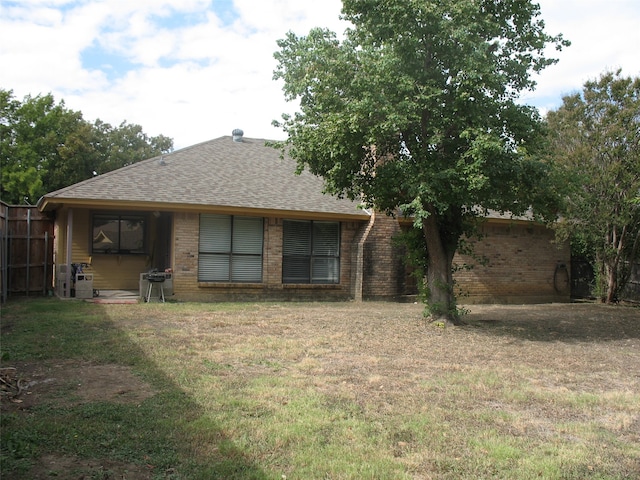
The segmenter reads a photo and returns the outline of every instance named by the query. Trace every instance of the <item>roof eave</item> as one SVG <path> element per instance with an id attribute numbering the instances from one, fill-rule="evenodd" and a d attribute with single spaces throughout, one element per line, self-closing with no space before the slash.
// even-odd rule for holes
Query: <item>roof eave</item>
<path id="1" fill-rule="evenodd" d="M 175 203 L 130 201 L 118 200 L 101 200 L 97 199 L 91 200 L 72 198 L 52 198 L 42 197 L 38 203 L 38 210 L 43 211 L 51 211 L 67 207 L 73 208 L 100 209 L 120 209 L 144 211 L 163 211 L 209 213 L 232 214 L 241 214 L 249 216 L 282 217 L 297 219 L 310 218 L 324 220 L 361 221 L 370 219 L 370 215 L 367 211 L 363 210 L 352 213 L 340 212 L 261 208 L 219 205 L 210 205 Z"/>

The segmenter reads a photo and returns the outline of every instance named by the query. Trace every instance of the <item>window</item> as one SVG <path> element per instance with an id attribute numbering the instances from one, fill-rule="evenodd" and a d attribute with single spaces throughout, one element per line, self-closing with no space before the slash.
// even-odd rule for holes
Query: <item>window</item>
<path id="1" fill-rule="evenodd" d="M 285 220 L 283 224 L 283 283 L 339 284 L 339 260 L 340 226 L 338 222 L 303 221 Z"/>
<path id="2" fill-rule="evenodd" d="M 92 253 L 119 254 L 146 254 L 146 233 L 147 221 L 146 216 L 142 215 L 95 214 L 92 216 Z"/>
<path id="3" fill-rule="evenodd" d="M 263 219 L 259 218 L 222 215 L 202 214 L 200 220 L 199 255 L 198 280 L 204 282 L 262 282 Z"/>

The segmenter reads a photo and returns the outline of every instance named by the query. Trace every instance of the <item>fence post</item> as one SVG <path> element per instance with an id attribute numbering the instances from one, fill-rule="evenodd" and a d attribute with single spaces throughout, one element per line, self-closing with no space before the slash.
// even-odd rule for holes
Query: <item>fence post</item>
<path id="1" fill-rule="evenodd" d="M 27 237 L 26 248 L 26 296 L 29 296 L 30 288 L 31 287 L 30 280 L 30 274 L 31 264 L 30 260 L 31 252 L 31 209 L 27 209 L 27 232 L 26 239 Z"/>
<path id="2" fill-rule="evenodd" d="M 44 249 L 45 247 L 44 256 L 44 264 L 43 281 L 42 292 L 43 296 L 47 296 L 47 292 L 48 282 L 47 283 L 48 275 L 48 252 L 49 236 L 47 231 L 45 231 L 44 236 Z"/>

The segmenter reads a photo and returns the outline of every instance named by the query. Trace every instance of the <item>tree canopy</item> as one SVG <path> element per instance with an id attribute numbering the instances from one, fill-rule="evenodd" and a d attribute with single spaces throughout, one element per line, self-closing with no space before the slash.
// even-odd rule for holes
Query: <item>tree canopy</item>
<path id="1" fill-rule="evenodd" d="M 587 81 L 582 91 L 564 97 L 561 107 L 547 115 L 554 162 L 559 166 L 570 189 L 562 208 L 563 220 L 556 225 L 562 237 L 574 237 L 574 244 L 582 248 L 583 252 L 595 262 L 597 284 L 595 294 L 604 302 L 609 303 L 618 300 L 628 280 L 633 262 L 640 259 L 640 78 L 624 77 L 620 71 L 603 73 L 599 79 Z"/>
<path id="2" fill-rule="evenodd" d="M 531 207 L 545 204 L 546 165 L 538 158 L 541 154 L 542 122 L 536 110 L 516 102 L 521 92 L 536 86 L 532 74 L 556 62 L 543 56 L 546 45 L 555 44 L 558 49 L 569 44 L 561 37 L 546 34 L 538 5 L 528 0 L 436 0 L 344 0 L 342 14 L 352 25 L 341 40 L 328 29 L 312 29 L 306 37 L 289 33 L 278 42 L 276 78 L 283 80 L 285 99 L 300 102 L 300 111 L 277 122 L 289 136 L 282 145 L 300 166 L 325 178 L 328 192 L 362 200 L 365 205 L 390 213 L 401 212 L 414 218 L 414 227 L 421 236 L 426 277 L 428 314 L 435 319 L 457 322 L 451 264 L 461 236 L 472 231 L 475 217 L 491 209 L 521 214 Z"/>
<path id="3" fill-rule="evenodd" d="M 63 100 L 57 103 L 52 95 L 26 96 L 22 102 L 14 98 L 12 90 L 0 90 L 0 157 L 2 173 L 1 199 L 7 203 L 20 204 L 25 202 L 34 203 L 44 194 L 155 155 L 172 151 L 173 140 L 162 135 L 151 137 L 145 134 L 140 126 L 123 121 L 117 128 L 98 119 L 93 123 L 84 120 L 81 112 L 67 109 Z"/>

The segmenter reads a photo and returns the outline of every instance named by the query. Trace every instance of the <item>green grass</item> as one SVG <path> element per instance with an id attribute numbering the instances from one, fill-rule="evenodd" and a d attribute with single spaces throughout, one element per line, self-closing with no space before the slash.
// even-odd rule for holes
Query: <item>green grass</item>
<path id="1" fill-rule="evenodd" d="M 0 350 L 2 360 L 41 360 L 69 358 L 105 363 L 135 364 L 141 361 L 143 354 L 128 341 L 125 333 L 114 328 L 113 323 L 105 316 L 103 311 L 90 304 L 82 302 L 63 302 L 51 299 L 46 300 L 22 301 L 4 306 L 2 314 L 2 324 L 11 328 L 11 334 L 4 335 Z"/>
<path id="2" fill-rule="evenodd" d="M 495 338 L 464 329 L 437 333 L 433 339 L 415 339 L 426 358 L 433 355 L 434 361 L 415 371 L 393 366 L 405 353 L 395 347 L 399 357 L 356 342 L 378 341 L 373 333 L 362 334 L 360 327 L 347 332 L 344 321 L 333 322 L 332 315 L 357 315 L 346 306 L 218 304 L 102 305 L 46 299 L 14 301 L 2 307 L 2 365 L 72 361 L 87 365 L 124 365 L 156 392 L 140 402 L 114 402 L 107 399 L 68 402 L 71 395 L 62 391 L 24 411 L 11 409 L 1 415 L 1 472 L 9 478 L 32 478 L 41 458 L 48 455 L 99 461 L 108 460 L 139 468 L 153 479 L 401 479 L 424 478 L 451 479 L 633 479 L 640 473 L 640 445 L 633 431 L 640 418 L 640 393 L 597 385 L 585 392 L 589 373 L 525 363 L 519 349 L 506 346 L 504 362 L 485 364 L 497 350 Z M 88 467 L 86 463 L 72 474 L 54 473 L 59 478 L 146 478 L 126 475 L 116 467 Z M 633 366 L 638 359 L 631 346 L 608 360 Z M 580 383 L 581 388 L 539 388 L 557 377 Z M 437 355 L 438 347 L 456 356 L 455 363 L 441 362 Z M 373 322 L 393 341 L 394 328 Z M 612 367 L 610 379 L 627 371 Z M 589 346 L 579 345 L 580 351 L 589 356 Z M 543 351 L 540 362 L 553 355 Z M 602 346 L 594 342 L 595 357 Z"/>

